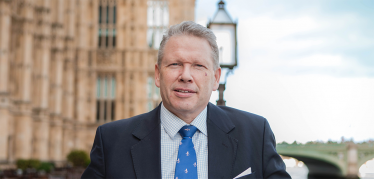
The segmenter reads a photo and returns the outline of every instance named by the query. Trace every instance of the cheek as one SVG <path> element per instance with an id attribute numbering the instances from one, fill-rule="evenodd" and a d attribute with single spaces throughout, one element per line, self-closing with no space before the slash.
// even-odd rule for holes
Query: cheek
<path id="1" fill-rule="evenodd" d="M 165 83 L 167 84 L 172 83 L 177 80 L 178 80 L 178 79 L 180 75 L 180 70 L 170 70 L 166 72 L 164 72 L 163 77 L 164 85 Z"/>
<path id="2" fill-rule="evenodd" d="M 214 83 L 214 77 L 210 76 L 207 71 L 202 74 L 198 75 L 195 76 L 195 81 L 198 85 L 200 89 L 200 90 L 209 91 L 212 87 Z M 199 80 L 196 80 L 197 79 Z"/>

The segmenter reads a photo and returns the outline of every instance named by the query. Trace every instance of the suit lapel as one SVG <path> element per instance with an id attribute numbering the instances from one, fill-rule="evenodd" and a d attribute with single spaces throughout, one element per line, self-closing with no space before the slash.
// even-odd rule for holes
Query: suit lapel
<path id="1" fill-rule="evenodd" d="M 136 144 L 132 146 L 131 151 L 133 162 L 134 167 L 137 178 L 161 178 L 161 147 L 160 143 L 161 138 L 160 129 L 160 104 L 158 107 L 146 115 L 149 115 L 145 119 L 133 132 L 133 136 L 141 140 Z"/>
<path id="2" fill-rule="evenodd" d="M 238 142 L 235 138 L 231 137 L 228 133 L 233 130 L 235 126 L 225 112 L 218 107 L 210 103 L 208 105 L 208 117 L 207 121 L 208 139 L 208 174 L 209 178 L 232 178 L 232 170 L 235 160 Z"/>
<path id="3" fill-rule="evenodd" d="M 233 130 L 235 126 L 223 110 L 210 103 L 209 102 L 208 107 L 207 127 L 208 133 L 208 174 L 209 178 L 232 178 L 232 170 L 235 160 L 238 141 L 227 133 Z M 161 178 L 161 152 L 160 115 L 160 105 L 155 109 L 146 115 L 149 116 L 133 131 L 133 136 L 140 140 L 138 143 L 132 146 L 131 151 L 135 172 L 137 178 Z"/>

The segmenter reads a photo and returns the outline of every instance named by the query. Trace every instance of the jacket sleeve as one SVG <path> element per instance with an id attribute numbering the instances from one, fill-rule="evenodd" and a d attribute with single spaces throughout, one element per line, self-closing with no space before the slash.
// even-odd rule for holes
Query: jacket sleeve
<path id="1" fill-rule="evenodd" d="M 276 144 L 274 135 L 267 120 L 265 120 L 264 128 L 263 141 L 263 172 L 263 177 L 267 179 L 291 179 L 290 175 L 286 172 L 286 167 L 282 159 L 276 150 Z"/>
<path id="2" fill-rule="evenodd" d="M 105 159 L 103 149 L 103 143 L 101 133 L 101 127 L 100 125 L 96 131 L 96 133 L 92 149 L 91 148 L 90 157 L 91 161 L 89 165 L 85 170 L 81 177 L 82 179 L 85 178 L 105 178 Z"/>

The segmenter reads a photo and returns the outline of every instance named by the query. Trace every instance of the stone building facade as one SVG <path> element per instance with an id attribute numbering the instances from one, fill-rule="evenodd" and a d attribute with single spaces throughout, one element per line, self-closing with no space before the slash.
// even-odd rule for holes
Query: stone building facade
<path id="1" fill-rule="evenodd" d="M 11 165 L 18 159 L 38 159 L 44 161 L 52 161 L 58 164 L 64 162 L 68 153 L 75 148 L 90 151 L 97 126 L 111 121 L 126 118 L 149 111 L 155 107 L 160 101 L 159 93 L 153 82 L 154 67 L 157 57 L 157 51 L 162 33 L 169 26 L 187 20 L 194 20 L 195 0 L 0 0 L 0 165 Z"/>

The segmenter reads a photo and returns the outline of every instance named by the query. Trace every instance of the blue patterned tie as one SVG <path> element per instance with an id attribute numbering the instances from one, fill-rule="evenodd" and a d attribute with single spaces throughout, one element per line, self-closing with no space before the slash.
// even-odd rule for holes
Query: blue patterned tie
<path id="1" fill-rule="evenodd" d="M 187 125 L 182 127 L 179 131 L 179 132 L 183 138 L 181 141 L 179 146 L 178 157 L 176 164 L 175 173 L 175 179 L 196 179 L 198 178 L 197 173 L 197 163 L 196 154 L 193 143 L 192 142 L 192 137 L 197 130 L 198 129 L 194 126 L 187 126 Z"/>

